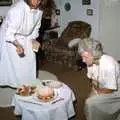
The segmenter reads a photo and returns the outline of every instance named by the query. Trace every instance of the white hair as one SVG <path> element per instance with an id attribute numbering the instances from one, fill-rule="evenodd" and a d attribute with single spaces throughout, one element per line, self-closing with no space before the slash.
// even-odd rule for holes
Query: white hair
<path id="1" fill-rule="evenodd" d="M 68 43 L 68 47 L 71 48 L 79 43 L 81 40 L 80 38 L 76 38 L 72 40 Z"/>
<path id="2" fill-rule="evenodd" d="M 87 51 L 91 53 L 95 59 L 98 59 L 102 56 L 103 52 L 102 44 L 98 41 L 91 38 L 86 38 L 82 39 L 78 38 L 76 38 L 72 40 L 68 43 L 68 47 L 72 48 L 73 46 L 77 46 L 78 44 L 78 53 L 80 54 L 85 51 Z"/>

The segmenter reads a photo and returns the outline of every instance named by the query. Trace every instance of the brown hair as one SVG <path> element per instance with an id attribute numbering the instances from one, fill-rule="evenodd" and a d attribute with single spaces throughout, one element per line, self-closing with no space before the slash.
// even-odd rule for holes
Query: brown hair
<path id="1" fill-rule="evenodd" d="M 56 5 L 54 1 L 55 0 L 48 0 L 45 8 L 44 9 L 43 13 L 43 17 L 52 17 L 50 16 L 54 13 L 52 12 L 55 11 L 56 7 Z"/>

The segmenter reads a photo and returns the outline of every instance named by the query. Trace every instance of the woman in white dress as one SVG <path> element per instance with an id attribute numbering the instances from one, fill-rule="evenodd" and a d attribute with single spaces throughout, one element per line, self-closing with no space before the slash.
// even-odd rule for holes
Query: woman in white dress
<path id="1" fill-rule="evenodd" d="M 44 9 L 47 2 L 47 0 L 19 0 L 14 4 L 12 5 L 8 11 L 2 24 L 0 28 L 0 86 L 7 86 L 16 87 L 19 85 L 27 83 L 36 79 L 36 61 L 35 54 L 32 48 L 32 45 L 35 44 L 38 46 L 40 46 L 39 42 L 36 41 L 36 37 L 37 38 L 39 34 L 39 30 L 41 23 L 42 14 Z M 23 54 L 23 58 L 22 55 L 20 58 L 19 54 Z"/>
<path id="2" fill-rule="evenodd" d="M 71 47 L 78 44 L 78 52 L 81 56 L 83 60 L 87 65 L 87 75 L 91 80 L 91 91 L 89 96 L 85 103 L 85 115 L 87 120 L 120 120 L 120 70 L 118 62 L 112 57 L 108 55 L 103 53 L 103 49 L 101 43 L 98 41 L 88 38 L 82 40 L 78 38 L 71 41 L 70 40 L 69 47 Z"/>
<path id="3" fill-rule="evenodd" d="M 17 0 L 9 9 L 1 26 L 0 27 L 0 96 L 2 96 L 0 101 L 0 105 L 1 107 L 5 107 L 11 105 L 12 96 L 14 95 L 15 91 L 15 89 L 9 88 L 11 87 L 16 88 L 20 85 L 23 84 L 29 83 L 35 80 L 36 80 L 36 58 L 35 53 L 32 48 L 33 45 L 40 47 L 40 42 L 39 44 L 36 40 L 39 34 L 39 29 L 41 25 L 41 18 L 47 2 L 47 0 Z M 11 86 L 9 87 L 4 87 L 5 86 Z"/>

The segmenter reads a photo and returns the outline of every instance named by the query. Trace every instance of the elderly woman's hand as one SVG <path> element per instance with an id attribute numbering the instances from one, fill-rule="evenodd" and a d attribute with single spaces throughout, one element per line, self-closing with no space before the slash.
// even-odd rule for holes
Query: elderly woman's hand
<path id="1" fill-rule="evenodd" d="M 96 91 L 98 90 L 92 89 L 91 90 L 88 97 L 95 96 L 93 95 L 97 95 L 100 94 Z"/>
<path id="2" fill-rule="evenodd" d="M 95 80 L 92 80 L 91 82 L 91 86 L 90 90 L 91 88 L 90 92 L 89 97 L 94 95 L 98 95 L 100 93 L 98 92 L 99 86 L 99 82 Z"/>

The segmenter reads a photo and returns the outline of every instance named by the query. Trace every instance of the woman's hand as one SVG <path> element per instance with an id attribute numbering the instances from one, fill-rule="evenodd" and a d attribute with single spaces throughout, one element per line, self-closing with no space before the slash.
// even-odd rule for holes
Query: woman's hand
<path id="1" fill-rule="evenodd" d="M 24 57 L 25 56 L 24 52 L 24 48 L 21 46 L 17 46 L 16 49 L 17 54 L 21 57 Z"/>
<path id="2" fill-rule="evenodd" d="M 91 87 L 91 90 L 89 94 L 89 97 L 96 95 L 98 95 L 99 94 L 97 90 L 96 88 L 95 90 L 94 86 L 92 89 Z"/>
<path id="3" fill-rule="evenodd" d="M 24 51 L 23 47 L 19 46 L 17 47 L 16 48 L 16 52 L 19 54 L 24 53 Z"/>
<path id="4" fill-rule="evenodd" d="M 25 56 L 24 51 L 24 49 L 22 45 L 16 40 L 15 41 L 14 40 L 12 44 L 15 46 L 16 46 L 16 50 L 17 54 L 21 57 L 24 57 Z"/>
<path id="5" fill-rule="evenodd" d="M 99 89 L 99 85 L 98 81 L 94 80 L 92 80 L 91 83 L 91 85 L 89 97 L 94 95 L 98 95 L 99 94 L 98 89 Z"/>
<path id="6" fill-rule="evenodd" d="M 38 52 L 39 48 L 41 48 L 41 44 L 36 40 L 32 40 L 32 48 L 34 52 Z"/>

